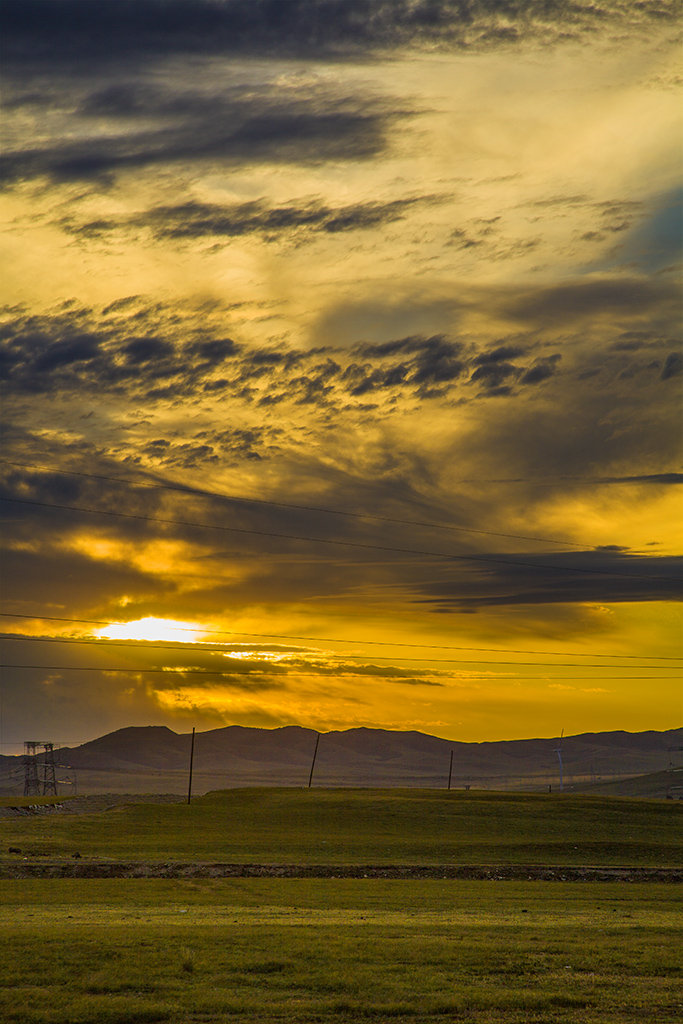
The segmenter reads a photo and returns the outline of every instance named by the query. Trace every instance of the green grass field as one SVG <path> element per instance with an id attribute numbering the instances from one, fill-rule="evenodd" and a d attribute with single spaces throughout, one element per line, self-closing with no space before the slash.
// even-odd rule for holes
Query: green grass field
<path id="1" fill-rule="evenodd" d="M 9 1024 L 111 1024 L 247 1021 L 261 1024 L 376 1021 L 417 1024 L 463 1021 L 513 1024 L 675 1022 L 683 1008 L 677 940 L 680 936 L 681 910 L 676 886 L 567 883 L 281 879 L 239 879 L 214 881 L 96 880 L 0 881 L 0 926 L 4 951 L 0 999 L 0 1019 Z"/>
<path id="2" fill-rule="evenodd" d="M 96 814 L 4 818 L 0 823 L 3 838 L 0 858 L 7 859 L 9 845 L 54 860 L 80 853 L 82 857 L 157 861 L 172 860 L 317 864 L 505 864 L 679 866 L 683 865 L 683 804 L 675 801 L 649 801 L 565 795 L 513 794 L 433 790 L 291 790 L 266 788 L 219 791 L 193 800 L 192 804 L 131 804 Z"/>
<path id="3" fill-rule="evenodd" d="M 470 1022 L 474 1024 L 674 1024 L 683 1012 L 679 947 L 683 920 L 680 885 L 672 883 L 577 882 L 348 878 L 115 879 L 6 877 L 0 880 L 0 935 L 3 969 L 0 975 L 0 1019 L 5 1024 L 221 1024 L 317 1024 Z M 15 864 L 62 861 L 80 851 L 82 865 L 93 860 L 316 864 L 531 864 L 673 866 L 681 865 L 680 804 L 586 797 L 394 790 L 261 790 L 215 792 L 187 804 L 133 804 L 98 813 L 7 816 L 0 819 L 1 865 L 9 876 Z"/>

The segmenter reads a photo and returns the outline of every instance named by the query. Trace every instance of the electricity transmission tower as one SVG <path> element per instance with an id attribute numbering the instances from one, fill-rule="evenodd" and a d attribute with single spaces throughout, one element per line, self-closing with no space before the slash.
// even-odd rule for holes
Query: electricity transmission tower
<path id="1" fill-rule="evenodd" d="M 42 791 L 43 795 L 57 795 L 57 790 L 55 769 L 54 746 L 50 741 L 43 744 L 44 751 L 43 774 L 43 786 Z"/>
<path id="2" fill-rule="evenodd" d="M 38 774 L 37 751 L 39 743 L 35 741 L 24 741 L 24 767 L 25 771 L 24 780 L 24 796 L 39 795 L 40 792 Z"/>
<path id="3" fill-rule="evenodd" d="M 54 751 L 54 746 L 52 742 L 24 741 L 24 796 L 47 795 L 57 795 L 56 770 Z M 39 776 L 38 747 L 42 747 L 43 756 L 42 767 L 42 788 Z"/>

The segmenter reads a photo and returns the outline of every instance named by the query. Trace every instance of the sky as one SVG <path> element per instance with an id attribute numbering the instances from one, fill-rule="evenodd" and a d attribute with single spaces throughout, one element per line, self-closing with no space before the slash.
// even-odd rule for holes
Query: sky
<path id="1" fill-rule="evenodd" d="M 681 422 L 680 273 L 681 203 L 680 4 L 665 0 L 3 0 L 2 315 L 3 434 L 0 503 L 3 520 L 1 751 L 19 753 L 25 739 L 74 744 L 124 726 L 161 724 L 179 731 L 227 726 L 413 729 L 464 742 L 680 726 L 681 716 Z"/>

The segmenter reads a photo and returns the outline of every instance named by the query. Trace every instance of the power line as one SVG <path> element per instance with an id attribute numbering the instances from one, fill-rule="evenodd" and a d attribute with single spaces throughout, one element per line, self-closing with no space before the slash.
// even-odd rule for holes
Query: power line
<path id="1" fill-rule="evenodd" d="M 337 638 L 319 637 L 285 634 L 259 633 L 243 631 L 196 629 L 189 627 L 168 626 L 167 628 L 180 632 L 202 633 L 206 635 L 254 637 L 264 639 L 292 640 L 319 643 L 344 643 L 417 649 L 472 651 L 487 653 L 517 654 L 560 657 L 573 657 L 614 658 L 634 660 L 642 659 L 668 661 L 681 661 L 680 657 L 666 656 L 622 654 L 609 654 L 593 652 L 559 652 L 509 648 L 504 649 L 483 647 L 398 642 L 371 640 L 356 638 Z M 0 611 L 0 616 L 34 620 L 64 622 L 104 626 L 123 625 L 127 624 L 110 620 L 100 620 L 14 613 Z M 16 637 L 5 636 L 6 639 L 23 639 L 27 640 L 52 639 L 23 635 Z M 170 645 L 155 645 L 167 649 L 177 649 Z M 151 646 L 152 641 L 137 641 Z M 113 638 L 109 638 L 106 642 L 115 642 Z M 204 644 L 201 640 L 193 643 Z"/>
<path id="2" fill-rule="evenodd" d="M 45 502 L 34 500 L 0 496 L 0 501 L 10 503 L 139 521 L 152 522 L 232 533 L 331 545 L 366 550 L 375 550 L 452 560 L 530 568 L 536 570 L 567 572 L 634 579 L 650 582 L 680 582 L 676 577 L 647 576 L 591 567 L 561 566 L 550 564 L 541 564 L 515 559 L 506 559 L 480 555 L 465 555 L 366 543 L 250 529 L 138 514 Z"/>
<path id="3" fill-rule="evenodd" d="M 146 668 L 52 665 L 2 664 L 0 668 L 16 670 L 83 672 L 117 673 L 130 675 L 149 674 L 168 674 L 221 676 L 232 675 L 229 669 L 201 669 L 180 667 Z M 583 681 L 598 680 L 602 681 L 643 680 L 654 680 L 661 681 L 661 677 L 653 676 L 602 676 L 558 677 L 565 681 Z M 523 665 L 526 663 L 510 662 L 473 662 L 477 664 Z M 431 662 L 444 663 L 442 659 L 401 659 L 405 660 L 427 660 Z M 385 658 L 378 658 L 374 660 L 393 660 Z M 504 680 L 509 680 L 510 676 L 504 676 Z M 488 676 L 489 681 L 495 681 Z M 577 668 L 572 665 L 567 667 Z"/>
<path id="4" fill-rule="evenodd" d="M 196 655 L 216 653 L 224 655 L 228 652 L 220 648 L 201 648 L 192 652 L 183 647 L 140 641 L 136 642 L 63 638 L 51 638 L 12 636 L 0 637 L 0 641 L 19 640 L 42 643 L 55 643 L 90 646 L 103 646 L 111 648 L 133 648 L 141 652 L 148 650 L 166 650 Z M 527 662 L 515 660 L 457 659 L 448 659 L 425 657 L 408 657 L 401 655 L 395 657 L 376 655 L 365 655 L 349 653 L 342 656 L 350 659 L 367 661 L 370 657 L 375 661 L 433 663 L 460 665 L 500 665 L 521 667 L 578 668 L 574 662 Z M 662 671 L 680 671 L 680 666 L 656 665 L 633 666 L 633 667 Z M 623 666 L 586 663 L 582 663 L 587 667 L 620 670 Z M 233 660 L 244 661 L 241 657 L 236 659 L 233 654 Z M 57 668 L 60 666 L 42 666 L 50 668 Z M 105 668 L 100 671 L 111 671 Z M 298 652 L 290 652 L 294 655 Z"/>
<path id="5" fill-rule="evenodd" d="M 0 463 L 23 469 L 125 484 L 134 487 L 157 489 L 202 496 L 225 501 L 313 512 L 381 522 L 458 532 L 574 547 L 584 549 L 585 545 L 563 539 L 547 538 L 528 535 L 520 535 L 469 528 L 436 522 L 404 519 L 326 507 L 314 506 L 219 493 L 199 488 L 170 483 L 139 481 L 109 475 L 87 473 L 82 471 L 60 470 L 49 467 L 26 464 L 5 459 L 0 459 Z"/>
<path id="6" fill-rule="evenodd" d="M 229 674 L 228 670 L 214 669 L 202 669 L 167 667 L 161 668 L 145 668 L 86 666 L 42 665 L 8 664 L 2 664 L 0 668 L 16 670 L 20 669 L 37 670 L 104 672 L 134 674 L 160 674 L 179 673 L 197 675 L 224 675 Z"/>

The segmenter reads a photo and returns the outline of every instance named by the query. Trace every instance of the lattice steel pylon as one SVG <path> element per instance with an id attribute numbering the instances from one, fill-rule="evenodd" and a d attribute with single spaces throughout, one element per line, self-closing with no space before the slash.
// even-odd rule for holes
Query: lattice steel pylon
<path id="1" fill-rule="evenodd" d="M 24 796 L 40 795 L 40 785 L 38 775 L 37 749 L 40 744 L 36 741 L 24 741 L 24 767 L 25 771 L 24 782 Z"/>
<path id="2" fill-rule="evenodd" d="M 56 768 L 54 753 L 54 746 L 52 742 L 24 741 L 24 796 L 57 795 Z M 39 775 L 38 748 L 42 748 L 43 758 L 41 765 L 42 771 L 42 780 Z"/>
<path id="3" fill-rule="evenodd" d="M 43 782 L 42 791 L 43 795 L 57 795 L 57 790 L 54 754 L 54 745 L 50 742 L 42 743 L 44 750 L 43 775 Z"/>

